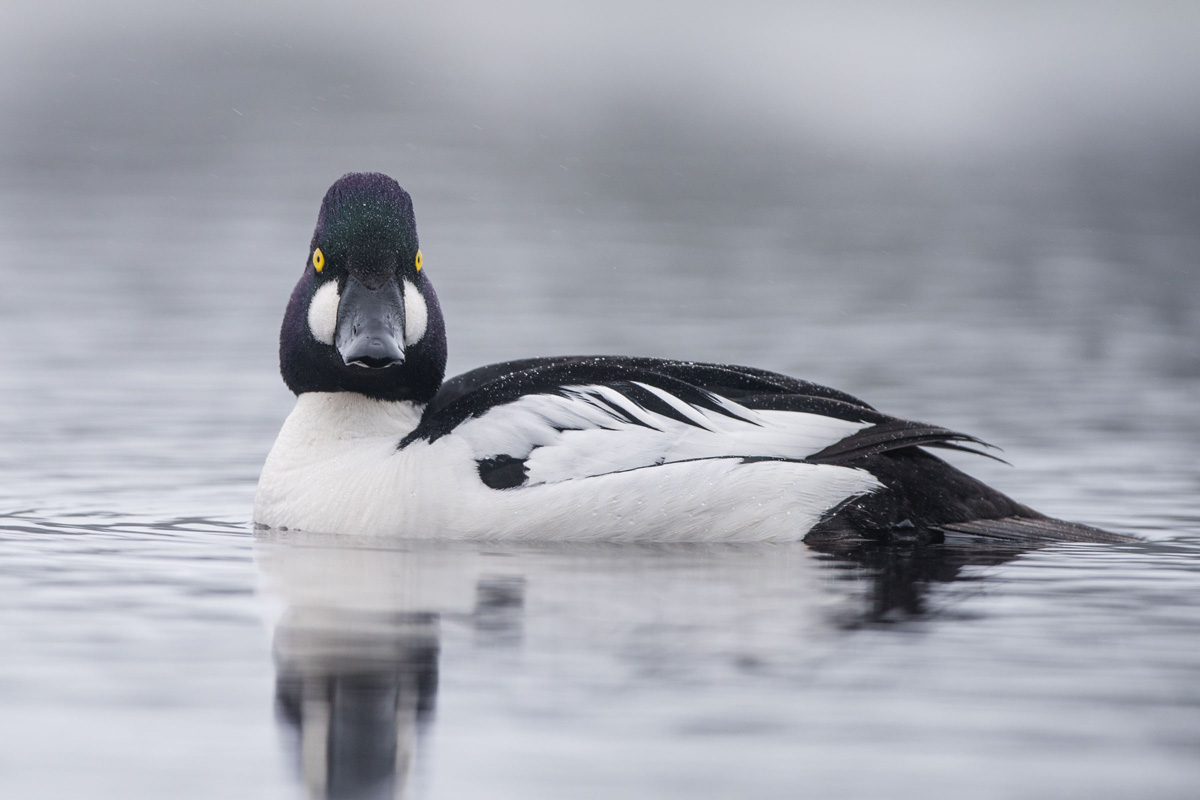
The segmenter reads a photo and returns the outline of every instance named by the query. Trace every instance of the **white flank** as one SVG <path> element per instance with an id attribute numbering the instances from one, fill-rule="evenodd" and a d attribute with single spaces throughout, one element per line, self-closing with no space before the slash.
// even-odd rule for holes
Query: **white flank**
<path id="1" fill-rule="evenodd" d="M 410 281 L 404 280 L 403 285 L 403 292 L 405 315 L 405 346 L 412 346 L 424 336 L 428 321 L 428 309 L 425 301 L 419 290 Z"/>
<path id="2" fill-rule="evenodd" d="M 809 414 L 736 408 L 738 419 L 691 406 L 678 410 L 706 426 L 700 428 L 646 411 L 610 387 L 575 387 L 568 398 L 537 394 L 492 409 L 435 441 L 416 440 L 400 451 L 396 444 L 418 423 L 421 407 L 408 403 L 386 403 L 351 394 L 303 394 L 285 424 L 264 468 L 256 498 L 254 517 L 259 524 L 320 532 L 399 536 L 408 538 L 683 541 L 799 540 L 830 510 L 847 499 L 881 488 L 871 473 L 852 468 L 781 461 L 743 461 L 743 456 L 802 458 L 866 426 Z M 477 460 L 500 454 L 528 457 L 529 485 L 505 490 L 490 489 L 480 481 Z M 606 397 L 643 424 L 632 424 L 604 404 Z"/>
<path id="3" fill-rule="evenodd" d="M 331 346 L 334 339 L 340 297 L 337 290 L 337 281 L 330 280 L 321 285 L 314 293 L 310 301 L 307 317 L 308 324 L 313 337 L 318 341 Z"/>

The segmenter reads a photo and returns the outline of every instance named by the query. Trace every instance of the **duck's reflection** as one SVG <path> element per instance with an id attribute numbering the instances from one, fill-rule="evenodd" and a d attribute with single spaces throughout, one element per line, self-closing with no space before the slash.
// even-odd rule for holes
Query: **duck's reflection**
<path id="1" fill-rule="evenodd" d="M 407 779 L 420 731 L 432 711 L 436 695 L 438 650 L 437 617 L 430 614 L 381 613 L 289 608 L 277 626 L 274 645 L 277 667 L 276 696 L 278 717 L 294 731 L 300 771 L 311 796 L 335 798 L 390 798 L 400 796 Z"/>
<path id="2" fill-rule="evenodd" d="M 842 619 L 842 625 L 851 628 L 898 622 L 919 618 L 928 612 L 928 599 L 932 586 L 980 576 L 968 568 L 1000 565 L 1032 549 L 1036 545 L 959 543 L 919 543 L 891 544 L 866 541 L 846 542 L 810 543 L 809 547 L 833 565 L 840 565 L 850 570 L 846 575 L 849 579 L 866 583 L 862 602 Z"/>
<path id="3" fill-rule="evenodd" d="M 493 642 L 516 641 L 520 638 L 523 579 L 516 574 L 484 574 L 481 553 L 432 547 L 415 550 L 342 538 L 260 533 L 256 553 L 265 594 L 283 606 L 274 627 L 277 717 L 290 734 L 298 772 L 311 798 L 373 799 L 406 797 L 422 734 L 431 719 L 437 694 L 441 623 L 446 618 L 464 621 Z"/>
<path id="4" fill-rule="evenodd" d="M 1020 548 L 842 545 L 610 547 L 411 546 L 327 537 L 259 534 L 257 557 L 266 594 L 283 605 L 274 633 L 279 717 L 291 737 L 300 775 L 312 798 L 394 798 L 408 796 L 414 782 L 421 783 L 420 754 L 430 726 L 438 687 L 439 655 L 448 630 L 459 648 L 468 648 L 484 671 L 498 649 L 562 650 L 573 646 L 584 659 L 640 659 L 639 667 L 677 667 L 726 659 L 748 665 L 818 653 L 846 629 L 911 620 L 924 614 L 931 585 L 979 575 L 968 566 L 998 564 L 1019 554 Z"/>

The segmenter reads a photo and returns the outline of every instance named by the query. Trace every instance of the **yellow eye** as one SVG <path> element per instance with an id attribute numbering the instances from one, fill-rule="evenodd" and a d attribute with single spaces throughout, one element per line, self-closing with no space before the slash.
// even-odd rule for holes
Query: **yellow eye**
<path id="1" fill-rule="evenodd" d="M 312 258 L 312 263 L 314 268 L 318 273 L 322 271 L 325 264 L 325 258 L 320 248 L 314 250 Z"/>
<path id="2" fill-rule="evenodd" d="M 422 254 L 418 249 L 415 258 L 415 267 L 418 272 L 421 270 L 423 261 Z"/>

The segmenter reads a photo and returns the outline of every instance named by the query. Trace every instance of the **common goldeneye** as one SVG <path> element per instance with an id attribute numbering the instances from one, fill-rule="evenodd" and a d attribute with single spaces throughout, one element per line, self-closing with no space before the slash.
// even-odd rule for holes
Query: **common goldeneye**
<path id="1" fill-rule="evenodd" d="M 948 534 L 995 539 L 1111 540 L 1110 533 L 1045 517 L 981 483 L 927 452 L 926 447 L 977 451 L 985 443 L 944 427 L 894 418 L 841 391 L 754 368 L 645 358 L 597 356 L 535 358 L 480 367 L 443 383 L 447 349 L 442 312 L 423 263 L 410 196 L 390 176 L 351 172 L 334 183 L 323 199 L 304 271 L 288 302 L 280 337 L 281 375 L 298 399 L 266 461 L 257 490 L 253 517 L 260 527 L 422 538 L 680 541 L 742 541 L 838 538 L 939 541 Z"/>

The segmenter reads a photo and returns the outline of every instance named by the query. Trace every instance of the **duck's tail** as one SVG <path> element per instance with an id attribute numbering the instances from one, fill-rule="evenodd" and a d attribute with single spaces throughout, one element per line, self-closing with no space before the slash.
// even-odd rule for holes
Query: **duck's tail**
<path id="1" fill-rule="evenodd" d="M 962 542 L 969 537 L 971 541 L 1027 546 L 1034 546 L 1057 543 L 1100 543 L 1117 544 L 1139 542 L 1137 538 L 1128 535 L 1115 533 L 1086 525 L 1040 516 L 1018 516 L 990 519 L 981 519 L 937 525 L 937 529 L 943 533 L 945 542 L 950 543 Z"/>

